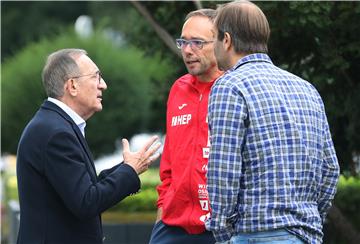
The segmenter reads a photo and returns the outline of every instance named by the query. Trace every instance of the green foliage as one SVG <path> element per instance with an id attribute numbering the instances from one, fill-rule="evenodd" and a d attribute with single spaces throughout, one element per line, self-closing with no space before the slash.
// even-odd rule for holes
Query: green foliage
<path id="1" fill-rule="evenodd" d="M 8 57 L 15 54 L 18 50 L 23 48 L 30 42 L 39 40 L 41 36 L 52 36 L 61 32 L 62 26 L 74 23 L 76 19 L 79 15 L 87 13 L 87 7 L 88 3 L 84 1 L 80 2 L 58 1 L 1 1 L 1 39 L 2 43 L 1 48 L 1 57 L 2 61 Z"/>
<path id="2" fill-rule="evenodd" d="M 158 131 L 160 128 L 164 133 L 167 96 L 173 82 L 179 77 L 187 72 L 183 61 L 169 49 L 159 37 L 153 28 L 129 1 L 119 2 L 92 2 L 89 7 L 89 11 L 93 14 L 95 24 L 96 23 L 106 22 L 105 26 L 121 31 L 126 39 L 131 43 L 145 52 L 146 56 L 151 56 L 155 54 L 159 54 L 160 58 L 168 60 L 172 68 L 172 72 L 167 80 L 162 80 L 154 81 L 154 85 L 158 88 L 156 96 L 151 105 L 151 110 L 155 112 L 156 117 L 151 119 L 149 128 L 153 131 Z M 196 10 L 196 5 L 191 1 L 139 1 L 149 12 L 154 20 L 173 37 L 174 41 L 181 35 L 181 31 L 185 16 L 191 11 Z M 215 8 L 219 1 L 202 1 L 203 8 Z"/>
<path id="3" fill-rule="evenodd" d="M 3 206 L 7 206 L 6 205 L 5 203 L 10 202 L 8 201 L 13 200 L 18 201 L 18 200 L 17 179 L 15 174 L 5 173 L 2 175 L 2 179 L 5 185 L 4 188 L 4 196 L 2 200 L 3 202 Z"/>
<path id="4" fill-rule="evenodd" d="M 360 28 L 358 21 L 360 14 L 360 2 L 355 1 L 337 2 L 263 1 L 257 3 L 263 10 L 269 21 L 271 32 L 269 47 L 270 56 L 275 64 L 302 77 L 312 83 L 319 91 L 324 101 L 333 138 L 342 171 L 349 171 L 354 174 L 355 165 L 352 154 L 360 155 L 360 108 L 357 104 L 360 104 L 360 72 L 360 42 L 358 35 Z M 186 72 L 186 70 L 181 60 L 168 50 L 153 29 L 139 14 L 132 10 L 134 13 L 131 17 L 140 19 L 133 28 L 128 28 L 120 23 L 121 16 L 113 20 L 112 26 L 124 30 L 127 39 L 140 48 L 145 49 L 145 53 L 151 53 L 156 50 L 160 51 L 162 56 L 167 57 L 173 61 L 175 72 L 171 80 Z M 190 10 L 195 10 L 194 2 L 156 2 L 141 2 L 149 11 L 155 20 L 175 38 L 180 35 L 184 17 Z M 201 1 L 203 8 L 215 8 L 219 1 Z M 118 13 L 118 8 L 114 2 L 110 13 Z"/>
<path id="5" fill-rule="evenodd" d="M 360 42 L 358 36 L 360 26 L 356 24 L 360 13 L 360 2 L 267 2 L 260 5 L 268 17 L 272 31 L 270 41 L 270 53 L 275 63 L 300 76 L 312 83 L 319 91 L 324 101 L 334 142 L 342 170 L 348 170 L 354 172 L 353 154 L 360 154 L 360 137 L 358 132 L 360 128 L 360 110 L 359 106 L 360 78 L 358 70 L 360 69 Z"/>
<path id="6" fill-rule="evenodd" d="M 156 187 L 160 182 L 158 168 L 151 168 L 144 173 L 140 175 L 141 185 L 141 191 L 137 194 L 126 198 L 122 201 L 107 211 L 108 212 L 153 212 L 157 210 L 156 203 L 158 195 L 157 194 Z M 2 199 L 4 203 L 10 200 L 14 200 L 18 201 L 17 181 L 16 177 L 15 168 L 15 158 L 11 160 L 14 161 L 13 167 L 2 175 L 2 177 L 4 184 L 4 191 L 5 195 L 4 199 Z"/>
<path id="7" fill-rule="evenodd" d="M 86 39 L 79 38 L 72 31 L 67 31 L 52 40 L 44 40 L 30 45 L 11 59 L 7 60 L 3 65 L 1 82 L 2 88 L 2 139 L 2 152 L 15 153 L 18 140 L 25 125 L 37 110 L 39 106 L 46 97 L 41 84 L 41 72 L 47 55 L 58 49 L 72 47 L 82 48 L 86 50 L 102 72 L 109 89 L 103 93 L 103 111 L 93 116 L 87 123 L 86 136 L 90 146 L 96 157 L 101 153 L 109 153 L 114 151 L 114 141 L 120 137 L 129 137 L 136 133 L 148 130 L 148 122 L 153 116 L 150 110 L 151 103 L 156 95 L 157 88 L 153 85 L 155 81 L 164 81 L 171 71 L 167 64 L 156 56 L 144 58 L 142 52 L 130 46 L 116 47 L 111 41 L 107 40 L 101 32 L 97 31 L 92 38 Z"/>
<path id="8" fill-rule="evenodd" d="M 107 211 L 109 212 L 113 212 L 117 211 L 122 212 L 143 212 L 156 211 L 157 209 L 156 203 L 158 195 L 157 194 L 156 188 L 160 181 L 158 170 L 158 168 L 151 168 L 140 176 L 142 186 L 141 187 L 141 192 L 135 195 L 128 197 Z"/>
<path id="9" fill-rule="evenodd" d="M 360 178 L 356 177 L 349 177 L 347 178 L 341 175 L 339 181 L 337 193 L 335 197 L 334 203 L 342 212 L 353 225 L 359 227 L 360 225 L 360 214 L 359 210 L 360 202 Z"/>

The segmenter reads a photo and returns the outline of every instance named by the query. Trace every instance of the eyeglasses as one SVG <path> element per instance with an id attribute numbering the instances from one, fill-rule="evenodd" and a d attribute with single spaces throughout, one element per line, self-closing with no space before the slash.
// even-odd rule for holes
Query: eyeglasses
<path id="1" fill-rule="evenodd" d="M 181 49 L 185 47 L 186 45 L 190 45 L 190 46 L 194 51 L 194 49 L 198 50 L 203 48 L 204 45 L 215 41 L 211 40 L 212 41 L 206 41 L 198 39 L 192 39 L 188 40 L 184 39 L 176 39 L 176 44 L 179 49 Z"/>
<path id="2" fill-rule="evenodd" d="M 102 75 L 100 71 L 96 71 L 98 72 L 91 74 L 87 74 L 78 76 L 70 77 L 70 79 L 80 78 L 83 77 L 90 76 L 94 76 L 94 77 L 96 76 L 98 83 L 99 84 L 100 84 L 102 79 Z"/>

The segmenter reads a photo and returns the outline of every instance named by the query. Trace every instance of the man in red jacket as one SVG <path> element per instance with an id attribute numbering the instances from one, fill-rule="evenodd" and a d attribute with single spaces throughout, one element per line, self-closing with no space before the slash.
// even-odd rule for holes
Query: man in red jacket
<path id="1" fill-rule="evenodd" d="M 159 196 L 158 201 L 158 214 L 157 221 L 152 232 L 150 243 L 154 244 L 169 243 L 198 243 L 215 243 L 212 233 L 205 230 L 204 221 L 211 216 L 206 181 L 206 175 L 209 151 L 209 146 L 207 116 L 208 96 L 213 83 L 223 73 L 218 69 L 213 49 L 215 37 L 213 29 L 213 22 L 216 12 L 211 9 L 201 9 L 190 13 L 186 16 L 182 31 L 181 38 L 176 40 L 177 46 L 181 50 L 183 59 L 189 73 L 176 80 L 171 89 L 167 104 L 167 122 L 165 143 L 160 166 L 160 173 L 161 183 L 157 188 Z"/>

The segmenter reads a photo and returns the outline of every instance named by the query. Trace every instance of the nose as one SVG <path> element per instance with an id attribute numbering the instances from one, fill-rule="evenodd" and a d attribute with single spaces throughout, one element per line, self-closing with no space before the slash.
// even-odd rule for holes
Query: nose
<path id="1" fill-rule="evenodd" d="M 99 88 L 102 90 L 106 90 L 107 89 L 107 85 L 104 79 L 103 80 L 102 76 L 99 84 Z"/>
<path id="2" fill-rule="evenodd" d="M 193 52 L 192 48 L 190 43 L 187 43 L 183 44 L 182 50 L 184 53 L 188 53 Z"/>

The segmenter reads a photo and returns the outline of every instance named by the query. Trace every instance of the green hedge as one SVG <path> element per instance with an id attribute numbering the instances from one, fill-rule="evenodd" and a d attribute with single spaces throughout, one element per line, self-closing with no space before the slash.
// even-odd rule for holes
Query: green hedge
<path id="1" fill-rule="evenodd" d="M 140 176 L 142 184 L 141 192 L 135 195 L 128 197 L 107 211 L 109 213 L 120 212 L 124 213 L 156 211 L 157 207 L 156 206 L 157 194 L 156 187 L 160 182 L 158 172 L 158 168 L 151 168 Z M 360 205 L 360 178 L 350 177 L 345 177 L 341 174 L 338 186 L 338 190 L 335 198 L 334 203 L 342 212 L 353 225 L 355 227 L 360 226 L 360 211 L 357 210 Z M 13 199 L 17 200 L 17 190 L 16 177 L 13 172 L 12 174 L 5 174 L 3 178 L 5 183 L 5 192 L 6 200 Z"/>
<path id="2" fill-rule="evenodd" d="M 141 183 L 141 190 L 138 194 L 128 197 L 107 211 L 114 212 L 118 211 L 123 212 L 145 212 L 156 211 L 157 207 L 156 206 L 157 194 L 156 187 L 160 182 L 158 172 L 158 168 L 151 168 L 144 173 L 140 175 Z M 2 177 L 4 184 L 4 192 L 3 203 L 7 202 L 10 200 L 14 200 L 18 201 L 17 181 L 14 167 L 3 173 Z M 17 159 L 13 158 L 9 160 L 12 160 L 15 167 L 14 161 Z"/>
<path id="3" fill-rule="evenodd" d="M 360 213 L 359 209 L 360 203 L 360 177 L 346 177 L 341 174 L 339 181 L 337 192 L 335 196 L 334 204 L 338 207 L 341 211 L 353 225 L 355 228 L 356 226 L 360 232 Z"/>
<path id="4" fill-rule="evenodd" d="M 115 211 L 126 212 L 143 212 L 156 211 L 157 209 L 156 203 L 158 195 L 157 194 L 156 187 L 160 182 L 159 176 L 157 168 L 151 168 L 140 176 L 142 184 L 140 193 L 128 197 L 107 211 L 113 212 Z"/>

